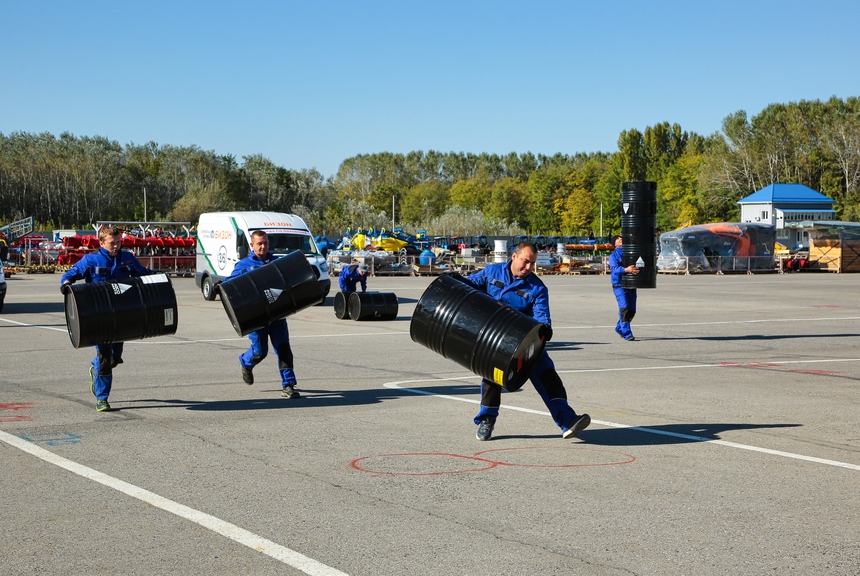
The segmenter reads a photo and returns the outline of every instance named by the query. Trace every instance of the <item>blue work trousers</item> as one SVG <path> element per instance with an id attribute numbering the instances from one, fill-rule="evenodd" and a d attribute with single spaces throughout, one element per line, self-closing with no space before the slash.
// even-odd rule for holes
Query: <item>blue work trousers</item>
<path id="1" fill-rule="evenodd" d="M 547 407 L 554 421 L 565 432 L 578 416 L 569 404 L 564 386 L 548 354 L 544 351 L 530 374 L 529 379 Z M 484 379 L 481 383 L 481 402 L 480 409 L 474 420 L 479 425 L 482 418 L 489 415 L 494 421 L 498 417 L 501 400 L 502 386 Z"/>
<path id="2" fill-rule="evenodd" d="M 616 325 L 615 331 L 625 339 L 629 339 L 633 337 L 630 323 L 635 315 L 636 311 L 637 293 L 636 289 L 628 289 L 614 286 L 613 290 L 619 309 L 618 321 Z"/>
<path id="3" fill-rule="evenodd" d="M 123 350 L 123 341 L 118 343 L 102 344 L 96 345 L 96 356 L 92 362 L 94 379 L 93 380 L 94 385 L 93 390 L 95 395 L 98 400 L 107 400 L 111 391 L 112 385 L 112 371 L 115 366 L 122 362 L 121 358 Z"/>
<path id="4" fill-rule="evenodd" d="M 282 319 L 272 323 L 261 329 L 248 334 L 251 344 L 250 348 L 238 357 L 242 367 L 252 369 L 268 355 L 268 345 L 270 340 L 277 356 L 282 387 L 296 384 L 296 378 L 293 368 L 293 357 L 289 341 L 289 335 L 286 320 Z"/>

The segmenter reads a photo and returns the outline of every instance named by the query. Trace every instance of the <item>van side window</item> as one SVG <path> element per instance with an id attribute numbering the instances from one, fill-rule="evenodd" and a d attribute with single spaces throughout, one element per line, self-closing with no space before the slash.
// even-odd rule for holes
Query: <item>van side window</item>
<path id="1" fill-rule="evenodd" d="M 240 229 L 241 230 L 237 230 L 236 245 L 237 252 L 239 260 L 246 258 L 249 253 L 249 245 L 244 233 L 244 231 Z"/>

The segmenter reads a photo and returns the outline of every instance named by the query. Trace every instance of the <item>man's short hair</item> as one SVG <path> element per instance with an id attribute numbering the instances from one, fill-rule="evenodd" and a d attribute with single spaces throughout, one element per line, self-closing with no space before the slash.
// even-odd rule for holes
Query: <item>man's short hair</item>
<path id="1" fill-rule="evenodd" d="M 122 234 L 122 230 L 115 226 L 102 226 L 99 232 L 98 236 L 100 241 L 104 241 L 108 237 L 114 237 Z"/>
<path id="2" fill-rule="evenodd" d="M 536 254 L 539 252 L 535 244 L 529 241 L 524 241 L 517 244 L 513 252 L 517 254 L 521 253 L 524 249 L 530 249 Z"/>
<path id="3" fill-rule="evenodd" d="M 265 231 L 261 230 L 254 230 L 251 234 L 251 238 L 253 242 L 253 238 L 258 237 L 267 237 L 267 233 Z"/>

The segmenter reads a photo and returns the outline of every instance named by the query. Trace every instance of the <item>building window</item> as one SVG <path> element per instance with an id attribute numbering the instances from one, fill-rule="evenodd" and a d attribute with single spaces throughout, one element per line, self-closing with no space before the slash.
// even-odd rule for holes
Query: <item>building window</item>
<path id="1" fill-rule="evenodd" d="M 769 219 L 769 215 L 768 211 L 762 211 L 761 214 L 761 219 L 763 220 L 767 220 Z"/>

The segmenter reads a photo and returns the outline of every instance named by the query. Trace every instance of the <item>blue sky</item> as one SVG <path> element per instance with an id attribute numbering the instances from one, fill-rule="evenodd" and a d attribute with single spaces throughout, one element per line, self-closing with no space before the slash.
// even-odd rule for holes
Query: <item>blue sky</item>
<path id="1" fill-rule="evenodd" d="M 753 116 L 769 104 L 860 95 L 860 1 L 840 1 L 571 1 L 288 1 L 90 1 L 0 0 L 0 131 L 105 136 L 121 143 L 190 145 L 237 157 L 259 153 L 287 169 L 317 168 L 324 176 L 333 176 L 342 160 L 360 153 L 425 151 L 552 154 L 616 150 L 619 132 L 667 121 L 703 135 L 719 131 L 723 117 L 740 109 Z"/>

